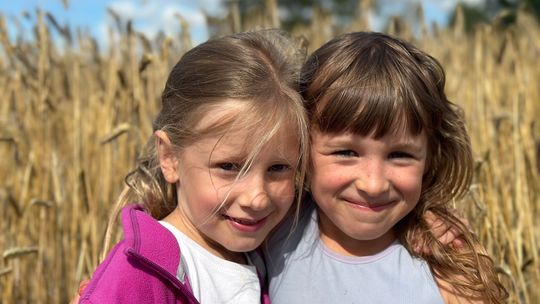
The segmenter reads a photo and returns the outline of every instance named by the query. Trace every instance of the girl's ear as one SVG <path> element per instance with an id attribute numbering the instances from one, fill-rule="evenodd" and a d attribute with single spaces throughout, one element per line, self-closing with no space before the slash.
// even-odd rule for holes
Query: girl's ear
<path id="1" fill-rule="evenodd" d="M 156 140 L 156 148 L 160 165 L 161 170 L 165 179 L 168 183 L 175 184 L 179 180 L 178 167 L 178 156 L 170 141 L 167 135 L 164 131 L 159 130 L 154 133 Z"/>

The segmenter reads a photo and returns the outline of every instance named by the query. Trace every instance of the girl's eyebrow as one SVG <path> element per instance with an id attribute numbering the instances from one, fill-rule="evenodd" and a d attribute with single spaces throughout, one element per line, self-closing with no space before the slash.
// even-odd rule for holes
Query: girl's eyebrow
<path id="1" fill-rule="evenodd" d="M 232 149 L 235 147 L 222 147 L 222 149 L 215 149 L 212 154 L 211 161 L 216 162 L 232 162 L 241 164 L 247 161 L 249 156 L 248 152 L 236 149 Z M 296 155 L 289 157 L 283 152 L 278 153 L 271 157 L 270 161 L 274 163 L 286 163 L 290 165 L 297 163 L 297 159 Z"/>
<path id="2" fill-rule="evenodd" d="M 425 145 L 421 139 L 412 139 L 406 140 L 408 139 L 401 139 L 403 140 L 398 140 L 393 144 L 392 145 L 392 149 L 402 150 L 406 150 L 419 153 L 425 150 L 426 145 Z"/>
<path id="3" fill-rule="evenodd" d="M 295 158 L 297 157 L 291 158 L 289 158 L 284 156 L 280 156 L 272 159 L 273 162 L 278 163 L 285 163 L 289 165 L 293 165 L 297 163 L 299 161 Z"/>
<path id="4" fill-rule="evenodd" d="M 325 145 L 333 146 L 336 145 L 336 146 L 345 144 L 349 144 L 354 141 L 354 135 L 350 134 L 340 134 L 338 135 L 324 135 L 324 136 L 323 140 Z"/>
<path id="5" fill-rule="evenodd" d="M 402 150 L 406 150 L 419 153 L 424 150 L 424 145 L 422 140 L 418 137 L 393 137 L 391 144 L 392 149 Z M 326 139 L 323 139 L 322 145 L 329 148 L 340 147 L 346 145 L 356 144 L 355 135 L 349 134 L 340 134 L 333 136 L 329 135 L 325 135 Z"/>
<path id="6" fill-rule="evenodd" d="M 229 162 L 242 163 L 246 161 L 247 157 L 247 155 L 243 153 L 228 153 L 228 151 L 220 151 L 216 150 L 211 153 L 211 155 L 210 160 L 214 162 L 222 162 L 224 161 Z"/>

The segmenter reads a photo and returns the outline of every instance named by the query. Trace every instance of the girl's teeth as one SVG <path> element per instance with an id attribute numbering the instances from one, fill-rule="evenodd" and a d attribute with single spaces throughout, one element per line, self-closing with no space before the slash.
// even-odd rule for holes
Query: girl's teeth
<path id="1" fill-rule="evenodd" d="M 257 223 L 256 221 L 243 220 L 235 218 L 228 216 L 224 216 L 227 218 L 241 224 L 246 225 L 253 225 Z"/>
<path id="2" fill-rule="evenodd" d="M 233 220 L 235 221 L 242 224 L 249 225 L 255 224 L 256 222 L 249 221 L 245 220 L 235 219 Z"/>

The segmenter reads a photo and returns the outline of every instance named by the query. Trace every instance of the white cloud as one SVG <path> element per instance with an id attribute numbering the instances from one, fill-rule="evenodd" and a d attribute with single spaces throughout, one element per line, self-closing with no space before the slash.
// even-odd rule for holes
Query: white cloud
<path id="1" fill-rule="evenodd" d="M 387 20 L 388 19 L 380 14 L 377 14 L 372 11 L 370 11 L 368 15 L 368 20 L 372 30 L 378 31 L 382 31 L 383 30 Z"/>
<path id="2" fill-rule="evenodd" d="M 222 6 L 222 0 L 199 0 L 195 2 L 197 2 L 198 6 L 199 7 L 206 12 L 213 14 L 221 14 L 225 12 L 225 7 Z"/>
<path id="3" fill-rule="evenodd" d="M 429 1 L 432 2 L 443 10 L 449 12 L 453 10 L 458 3 L 462 3 L 466 4 L 470 6 L 479 6 L 485 3 L 485 0 L 442 0 L 438 1 Z M 426 0 L 423 1 L 426 2 Z"/>
<path id="4" fill-rule="evenodd" d="M 144 34 L 151 39 L 155 38 L 161 30 L 165 35 L 172 37 L 178 37 L 181 30 L 181 24 L 178 15 L 182 16 L 188 23 L 193 43 L 197 44 L 206 40 L 208 35 L 206 20 L 201 5 L 205 5 L 205 10 L 209 12 L 216 11 L 219 4 L 219 0 L 207 0 L 195 2 L 187 0 L 177 1 L 172 0 L 162 1 L 151 1 L 122 0 L 112 2 L 109 6 L 123 21 L 132 20 L 134 29 Z M 98 27 L 99 34 L 105 45 L 108 45 L 108 38 L 107 27 L 113 23 L 109 15 Z"/>
<path id="5" fill-rule="evenodd" d="M 137 5 L 132 1 L 125 0 L 121 1 L 117 1 L 113 2 L 108 6 L 120 16 L 127 19 L 146 19 L 156 15 L 158 10 L 158 6 L 157 2 L 144 2 Z"/>

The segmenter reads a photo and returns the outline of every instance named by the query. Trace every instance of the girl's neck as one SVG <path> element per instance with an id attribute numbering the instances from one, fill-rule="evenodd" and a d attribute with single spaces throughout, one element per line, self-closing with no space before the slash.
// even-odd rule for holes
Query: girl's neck
<path id="1" fill-rule="evenodd" d="M 238 252 L 233 252 L 228 250 L 222 246 L 216 243 L 209 239 L 199 232 L 200 231 L 189 222 L 187 222 L 183 216 L 181 216 L 179 208 L 176 208 L 162 220 L 169 223 L 202 247 L 212 254 L 223 259 L 240 264 L 247 264 L 247 260 L 244 253 Z"/>
<path id="2" fill-rule="evenodd" d="M 320 239 L 328 249 L 337 254 L 345 256 L 361 257 L 362 256 L 371 256 L 383 251 L 396 240 L 396 235 L 392 229 L 376 239 L 360 240 L 352 238 L 335 226 L 329 223 L 330 219 L 325 216 L 323 212 L 318 211 L 318 223 L 320 235 L 319 234 Z"/>

